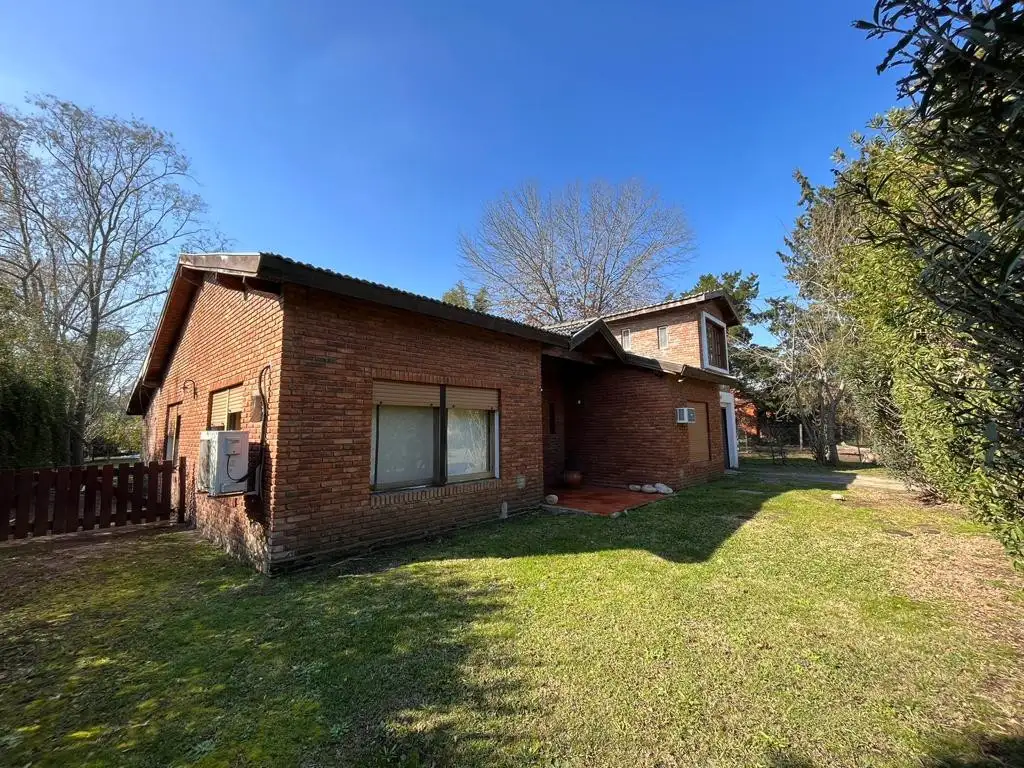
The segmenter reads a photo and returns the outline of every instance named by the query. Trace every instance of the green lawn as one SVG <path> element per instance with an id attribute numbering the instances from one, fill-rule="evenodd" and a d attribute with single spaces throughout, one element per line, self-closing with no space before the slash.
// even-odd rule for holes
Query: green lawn
<path id="1" fill-rule="evenodd" d="M 787 491 L 736 477 L 613 519 L 535 516 L 486 525 L 448 538 L 322 569 L 267 580 L 251 573 L 190 533 L 175 532 L 52 551 L 34 545 L 0 549 L 0 761 L 3 765 L 120 766 L 541 765 L 550 766 L 830 766 L 1007 765 L 1024 754 L 1021 703 L 1024 699 L 1024 582 L 985 531 L 949 512 L 896 502 L 876 491 L 848 490 L 845 504 L 828 499 L 832 489 Z"/>

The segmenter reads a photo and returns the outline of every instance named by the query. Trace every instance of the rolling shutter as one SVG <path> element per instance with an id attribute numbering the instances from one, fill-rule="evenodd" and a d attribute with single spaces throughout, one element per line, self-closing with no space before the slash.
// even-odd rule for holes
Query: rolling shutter
<path id="1" fill-rule="evenodd" d="M 210 428 L 226 428 L 229 413 L 241 413 L 243 409 L 243 388 L 241 384 L 227 389 L 212 393 L 209 424 Z"/>
<path id="2" fill-rule="evenodd" d="M 498 390 L 489 389 L 458 387 L 446 387 L 446 407 L 451 409 L 498 411 L 499 395 Z"/>
<path id="3" fill-rule="evenodd" d="M 211 401 L 209 424 L 210 429 L 222 429 L 226 426 L 229 398 L 229 390 L 223 390 L 212 394 Z"/>
<path id="4" fill-rule="evenodd" d="M 436 385 L 425 385 L 406 382 L 386 381 L 373 381 L 373 404 L 380 404 L 398 406 L 429 407 L 440 407 L 440 387 Z"/>

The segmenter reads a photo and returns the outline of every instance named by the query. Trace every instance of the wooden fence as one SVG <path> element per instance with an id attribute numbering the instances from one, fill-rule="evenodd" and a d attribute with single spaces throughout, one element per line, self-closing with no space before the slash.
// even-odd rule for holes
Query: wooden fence
<path id="1" fill-rule="evenodd" d="M 182 456 L 177 469 L 179 482 L 174 482 L 175 467 L 172 461 L 98 466 L 81 466 L 37 469 L 0 470 L 0 541 L 52 535 L 175 519 L 179 523 L 184 522 L 184 493 L 185 460 Z"/>

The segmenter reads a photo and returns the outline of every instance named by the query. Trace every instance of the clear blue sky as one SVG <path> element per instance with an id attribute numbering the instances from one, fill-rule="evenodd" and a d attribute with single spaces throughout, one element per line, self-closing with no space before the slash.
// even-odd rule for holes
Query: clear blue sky
<path id="1" fill-rule="evenodd" d="M 484 204 L 528 178 L 554 188 L 572 180 L 642 178 L 686 210 L 699 251 L 686 282 L 702 272 L 740 268 L 762 274 L 762 294 L 786 292 L 776 254 L 796 213 L 795 167 L 827 182 L 830 154 L 872 115 L 893 105 L 893 80 L 874 73 L 883 50 L 849 25 L 852 19 L 870 15 L 872 0 L 818 0 L 732 3 L 450 2 L 143 2 L 46 3 L 0 0 L 0 23 L 6 31 L 0 54 L 0 101 L 20 101 L 26 92 L 48 92 L 103 111 L 136 115 L 173 133 L 192 160 L 213 218 L 240 250 L 267 250 L 436 297 L 459 278 L 456 240 L 460 229 L 473 229 Z"/>

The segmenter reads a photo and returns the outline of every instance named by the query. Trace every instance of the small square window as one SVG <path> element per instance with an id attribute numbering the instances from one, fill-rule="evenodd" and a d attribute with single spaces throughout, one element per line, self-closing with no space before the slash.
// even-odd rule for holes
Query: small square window
<path id="1" fill-rule="evenodd" d="M 236 386 L 221 390 L 212 393 L 210 399 L 210 409 L 208 421 L 208 428 L 212 430 L 241 430 L 242 416 L 243 393 L 242 384 Z"/>
<path id="2" fill-rule="evenodd" d="M 668 326 L 660 326 L 657 329 L 658 349 L 667 349 L 668 345 Z"/>

